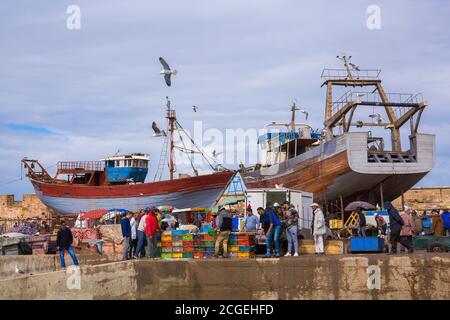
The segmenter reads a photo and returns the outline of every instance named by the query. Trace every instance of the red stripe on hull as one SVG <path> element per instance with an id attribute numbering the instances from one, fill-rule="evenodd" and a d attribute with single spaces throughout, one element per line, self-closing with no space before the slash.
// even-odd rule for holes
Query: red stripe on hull
<path id="1" fill-rule="evenodd" d="M 135 197 L 168 194 L 176 192 L 185 192 L 205 190 L 215 188 L 225 188 L 233 176 L 235 172 L 224 172 L 194 177 L 183 178 L 150 183 L 109 186 L 92 186 L 69 184 L 50 184 L 32 180 L 34 188 L 46 196 L 60 197 L 67 198 L 114 198 Z"/>

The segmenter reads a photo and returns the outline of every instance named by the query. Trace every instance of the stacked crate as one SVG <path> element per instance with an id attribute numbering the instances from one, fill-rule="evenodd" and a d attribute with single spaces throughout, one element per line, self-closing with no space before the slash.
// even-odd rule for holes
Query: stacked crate
<path id="1" fill-rule="evenodd" d="M 173 230 L 171 231 L 163 231 L 161 238 L 161 250 L 162 252 L 161 256 L 163 259 L 178 258 L 194 258 L 194 235 L 188 233 L 188 230 Z"/>
<path id="2" fill-rule="evenodd" d="M 173 251 L 172 246 L 172 232 L 170 231 L 163 231 L 161 235 L 161 243 L 160 241 L 161 247 L 161 258 L 165 259 L 169 259 L 172 258 Z"/>
<path id="3" fill-rule="evenodd" d="M 216 237 L 211 235 L 208 233 L 201 233 L 196 236 L 196 237 L 194 241 L 194 258 L 209 258 L 214 256 L 214 249 L 215 245 Z"/>
<path id="4" fill-rule="evenodd" d="M 230 254 L 230 257 L 245 258 L 253 258 L 255 250 L 255 235 L 250 233 L 231 233 L 229 239 L 228 246 Z"/>

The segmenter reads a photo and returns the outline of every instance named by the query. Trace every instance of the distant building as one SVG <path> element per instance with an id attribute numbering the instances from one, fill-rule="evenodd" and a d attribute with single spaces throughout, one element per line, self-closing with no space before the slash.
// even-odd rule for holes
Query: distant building
<path id="1" fill-rule="evenodd" d="M 46 207 L 35 194 L 23 194 L 23 201 L 15 201 L 14 195 L 0 195 L 0 219 L 32 218 L 43 218 L 50 219 L 52 216 L 52 210 Z"/>

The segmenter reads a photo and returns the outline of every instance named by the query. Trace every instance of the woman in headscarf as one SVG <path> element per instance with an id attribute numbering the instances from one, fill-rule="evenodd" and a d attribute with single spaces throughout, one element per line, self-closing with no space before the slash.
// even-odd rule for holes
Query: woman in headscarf
<path id="1" fill-rule="evenodd" d="M 389 217 L 390 234 L 391 250 L 391 254 L 397 254 L 397 245 L 399 242 L 410 251 L 411 246 L 405 238 L 401 238 L 400 235 L 404 222 L 398 211 L 389 201 L 384 203 L 384 208 L 388 211 Z"/>

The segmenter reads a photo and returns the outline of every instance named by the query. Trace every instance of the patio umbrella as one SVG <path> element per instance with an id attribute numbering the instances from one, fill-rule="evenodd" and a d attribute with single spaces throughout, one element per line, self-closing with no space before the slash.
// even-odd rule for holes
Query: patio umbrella
<path id="1" fill-rule="evenodd" d="M 367 202 L 361 201 L 354 201 L 347 205 L 344 210 L 347 211 L 354 211 L 358 208 L 361 208 L 365 210 L 371 210 L 376 208 L 375 206 Z"/>

